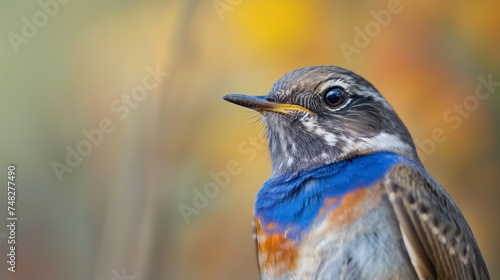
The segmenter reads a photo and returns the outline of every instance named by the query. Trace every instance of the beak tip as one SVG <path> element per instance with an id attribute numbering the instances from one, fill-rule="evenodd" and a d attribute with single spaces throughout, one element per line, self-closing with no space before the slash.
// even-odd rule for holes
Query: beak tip
<path id="1" fill-rule="evenodd" d="M 228 95 L 226 95 L 222 97 L 223 100 L 228 101 L 230 102 L 234 100 L 234 95 L 230 94 Z"/>

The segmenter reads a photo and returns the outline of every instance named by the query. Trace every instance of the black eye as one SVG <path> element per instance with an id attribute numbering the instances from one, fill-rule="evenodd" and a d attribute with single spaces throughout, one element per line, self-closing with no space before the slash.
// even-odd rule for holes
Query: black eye
<path id="1" fill-rule="evenodd" d="M 344 89 L 340 87 L 335 87 L 326 91 L 324 95 L 324 99 L 327 104 L 332 107 L 335 107 L 340 105 L 343 104 L 346 99 L 346 93 Z"/>

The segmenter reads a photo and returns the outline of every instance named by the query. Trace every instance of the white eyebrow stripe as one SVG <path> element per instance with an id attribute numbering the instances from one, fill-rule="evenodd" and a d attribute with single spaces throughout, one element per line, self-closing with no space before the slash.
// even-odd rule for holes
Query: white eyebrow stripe
<path id="1" fill-rule="evenodd" d="M 350 88 L 350 83 L 348 83 L 345 79 L 341 78 L 336 78 L 334 76 L 330 77 L 327 77 L 330 79 L 326 81 L 321 83 L 319 88 L 319 92 L 322 93 L 326 90 L 337 86 L 344 88 L 348 93 Z M 385 108 L 390 110 L 392 111 L 394 110 L 382 96 L 376 93 L 369 90 L 362 90 L 360 91 L 356 91 L 355 93 L 360 96 L 369 97 L 373 98 L 373 100 L 382 104 Z M 342 109 L 340 108 L 335 108 L 338 109 Z"/>
<path id="2" fill-rule="evenodd" d="M 356 93 L 361 96 L 369 97 L 373 98 L 373 100 L 382 104 L 387 109 L 394 111 L 394 110 L 382 96 L 378 94 L 371 91 L 365 90 L 361 91 Z"/>
<path id="3" fill-rule="evenodd" d="M 348 83 L 343 80 L 339 78 L 337 79 L 332 79 L 328 81 L 322 83 L 319 92 L 322 92 L 329 88 L 337 87 L 341 87 L 345 89 L 347 91 L 349 87 L 349 83 Z"/>

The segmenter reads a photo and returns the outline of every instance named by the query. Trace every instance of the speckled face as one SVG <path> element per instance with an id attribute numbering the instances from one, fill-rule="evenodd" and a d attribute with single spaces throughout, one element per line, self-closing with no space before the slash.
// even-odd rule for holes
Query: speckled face
<path id="1" fill-rule="evenodd" d="M 262 114 L 267 130 L 270 151 L 273 164 L 273 176 L 279 176 L 283 174 L 312 168 L 358 155 L 382 151 L 395 152 L 420 164 L 411 136 L 405 126 L 391 107 L 372 85 L 363 78 L 352 72 L 342 68 L 333 66 L 317 66 L 298 69 L 285 75 L 274 84 L 268 94 L 263 97 L 228 96 L 224 99 L 240 105 L 257 110 Z"/>

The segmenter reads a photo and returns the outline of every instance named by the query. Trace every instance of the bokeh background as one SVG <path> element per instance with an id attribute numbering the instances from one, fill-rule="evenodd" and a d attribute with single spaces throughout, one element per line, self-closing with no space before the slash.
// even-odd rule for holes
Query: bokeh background
<path id="1" fill-rule="evenodd" d="M 423 154 L 426 167 L 445 187 L 461 208 L 476 236 L 493 279 L 500 279 L 500 147 L 500 86 L 486 99 L 460 117 L 461 125 L 446 120 L 443 115 L 454 106 L 470 99 L 479 83 L 478 76 L 500 81 L 500 2 L 492 0 L 480 1 L 349 1 L 222 0 L 196 1 L 67 0 L 60 1 L 1 1 L 0 6 L 0 167 L 0 220 L 6 224 L 7 165 L 17 165 L 17 273 L 8 272 L 5 262 L 7 250 L 6 227 L 0 225 L 1 279 L 107 280 L 142 279 L 259 279 L 251 226 L 254 197 L 272 169 L 257 114 L 222 101 L 221 97 L 228 93 L 265 94 L 280 76 L 299 67 L 328 64 L 349 68 L 371 81 L 396 109 L 416 140 L 425 144 L 437 127 L 446 133 L 446 140 Z M 82 131 L 95 129 L 103 119 L 110 119 L 115 128 L 59 181 L 52 166 L 53 162 L 66 163 L 67 146 L 75 149 L 85 137 Z M 239 174 L 230 176 L 228 184 L 200 211 L 184 219 L 179 207 L 192 206 L 195 192 L 216 181 L 210 174 L 226 170 L 228 163 L 239 165 Z M 147 68 L 169 73 L 125 114 L 112 109 L 116 101 L 123 107 L 122 95 L 129 96 L 149 73 Z M 364 29 L 371 28 L 368 42 L 350 55 L 345 56 L 340 47 L 344 43 L 355 47 L 356 28 Z M 395 4 L 400 11 L 378 29 L 373 25 L 375 12 L 386 9 Z M 45 21 L 41 3 L 57 3 Z M 27 21 L 38 24 L 36 32 L 25 26 Z M 31 38 L 20 39 L 24 28 Z"/>

